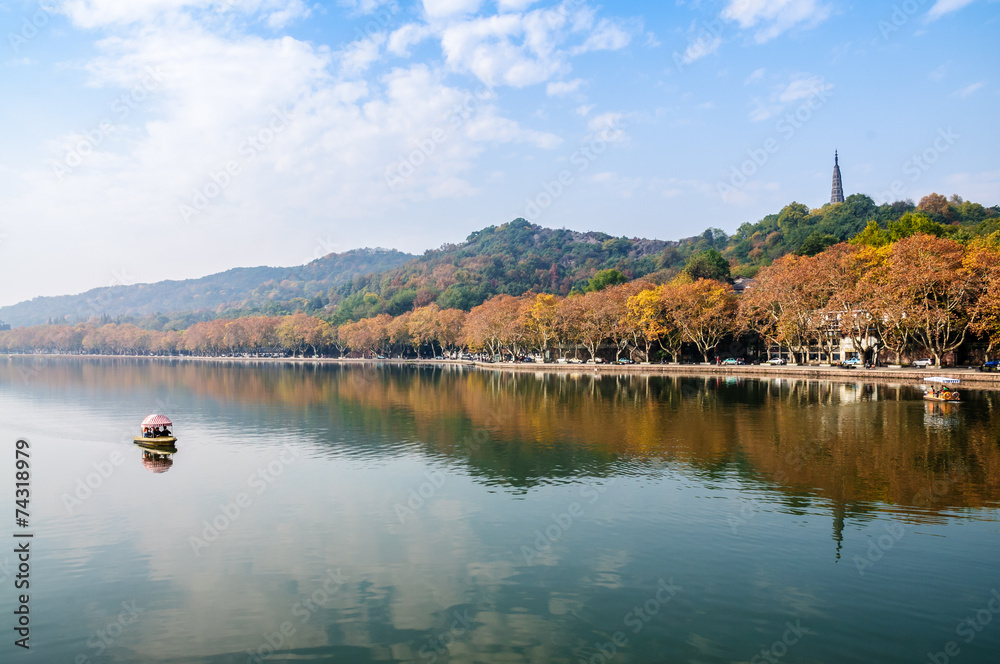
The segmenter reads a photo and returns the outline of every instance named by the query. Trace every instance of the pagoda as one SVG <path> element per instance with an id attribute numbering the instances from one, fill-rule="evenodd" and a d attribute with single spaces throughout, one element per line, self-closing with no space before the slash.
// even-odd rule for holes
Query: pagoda
<path id="1" fill-rule="evenodd" d="M 835 164 L 833 173 L 832 186 L 831 203 L 841 203 L 845 200 L 839 163 L 838 153 L 835 150 Z"/>

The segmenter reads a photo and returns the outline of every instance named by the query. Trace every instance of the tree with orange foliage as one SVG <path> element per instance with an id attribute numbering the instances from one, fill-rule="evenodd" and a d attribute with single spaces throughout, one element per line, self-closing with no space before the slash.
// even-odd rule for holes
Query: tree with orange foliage
<path id="1" fill-rule="evenodd" d="M 986 353 L 987 361 L 995 346 L 1000 345 L 1000 234 L 995 234 L 990 238 L 973 242 L 968 249 L 965 261 L 967 267 L 981 279 L 981 292 L 974 305 L 972 332 L 982 337 L 987 344 Z"/>
<path id="2" fill-rule="evenodd" d="M 977 311 L 974 306 L 982 288 L 981 274 L 972 265 L 966 264 L 963 246 L 954 241 L 923 234 L 919 234 L 900 240 L 889 247 L 888 263 L 885 274 L 884 292 L 890 294 L 912 322 L 912 328 L 915 339 L 932 353 L 938 367 L 945 354 L 958 348 L 965 340 L 975 319 Z"/>
<path id="3" fill-rule="evenodd" d="M 526 315 L 529 304 L 526 299 L 505 295 L 497 295 L 471 310 L 465 319 L 465 341 L 472 349 L 489 352 L 491 358 L 495 359 L 505 351 L 516 357 L 524 346 L 528 331 L 525 321 Z"/>
<path id="4" fill-rule="evenodd" d="M 705 362 L 709 363 L 709 354 L 727 334 L 731 332 L 737 311 L 737 300 L 731 285 L 714 280 L 700 279 L 693 282 L 680 281 L 674 285 L 673 293 L 676 303 L 671 312 L 686 341 L 693 342 L 702 354 Z"/>
<path id="5" fill-rule="evenodd" d="M 318 343 L 322 336 L 322 329 L 318 326 L 324 322 L 302 312 L 298 312 L 289 316 L 283 317 L 276 330 L 277 340 L 284 349 L 292 352 L 293 356 L 297 356 L 303 353 L 306 346 L 308 345 L 307 336 Z"/>
<path id="6" fill-rule="evenodd" d="M 452 308 L 447 308 L 438 312 L 437 340 L 440 346 L 446 351 L 453 351 L 457 350 L 461 343 L 463 330 L 467 314 L 463 310 Z"/>
<path id="7" fill-rule="evenodd" d="M 560 357 L 564 358 L 569 347 L 573 348 L 575 357 L 577 357 L 577 350 L 581 342 L 581 324 L 585 303 L 582 294 L 573 293 L 556 303 L 553 315 L 553 329 L 560 351 Z"/>
<path id="8" fill-rule="evenodd" d="M 377 356 L 389 341 L 388 326 L 393 317 L 387 314 L 381 314 L 375 317 L 360 320 L 342 325 L 338 331 L 339 338 L 343 340 L 349 348 L 365 356 L 369 354 Z"/>

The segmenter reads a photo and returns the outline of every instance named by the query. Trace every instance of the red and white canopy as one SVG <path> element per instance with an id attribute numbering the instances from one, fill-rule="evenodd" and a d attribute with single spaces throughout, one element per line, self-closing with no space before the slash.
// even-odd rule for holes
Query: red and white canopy
<path id="1" fill-rule="evenodd" d="M 142 427 L 153 426 L 172 426 L 170 419 L 163 415 L 155 414 L 151 414 L 142 421 Z"/>

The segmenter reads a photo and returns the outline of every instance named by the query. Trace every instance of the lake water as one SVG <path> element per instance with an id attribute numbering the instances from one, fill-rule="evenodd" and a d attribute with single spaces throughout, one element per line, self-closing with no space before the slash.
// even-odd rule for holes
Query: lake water
<path id="1" fill-rule="evenodd" d="M 0 358 L 0 497 L 8 507 L 0 565 L 1 660 L 45 662 L 566 662 L 997 662 L 1000 649 L 1000 393 L 967 390 L 960 406 L 924 403 L 914 385 L 725 378 L 507 374 L 449 367 L 396 367 Z M 15 647 L 16 571 L 15 532 L 30 532 L 30 651 Z M 151 458 L 131 442 L 143 417 L 157 411 L 172 417 L 178 439 L 174 455 Z M 30 528 L 14 526 L 14 444 L 19 437 L 31 443 Z"/>

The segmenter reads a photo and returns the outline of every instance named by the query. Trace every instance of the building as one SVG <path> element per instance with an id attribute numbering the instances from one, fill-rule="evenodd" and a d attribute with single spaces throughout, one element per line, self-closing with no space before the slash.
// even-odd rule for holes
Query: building
<path id="1" fill-rule="evenodd" d="M 0 332 L 4 331 L 8 331 L 12 329 L 10 325 L 5 323 L 1 320 L 0 321 Z"/>
<path id="2" fill-rule="evenodd" d="M 833 174 L 832 184 L 831 203 L 841 203 L 845 200 L 839 163 L 838 153 L 835 150 L 835 164 Z"/>

